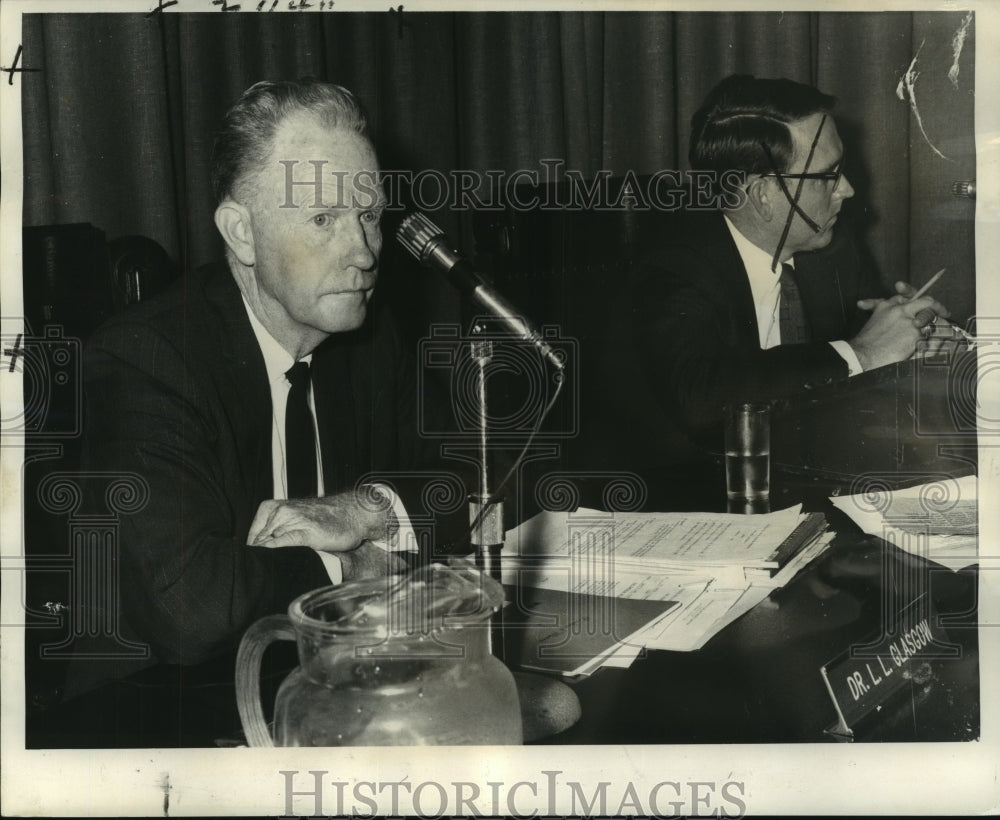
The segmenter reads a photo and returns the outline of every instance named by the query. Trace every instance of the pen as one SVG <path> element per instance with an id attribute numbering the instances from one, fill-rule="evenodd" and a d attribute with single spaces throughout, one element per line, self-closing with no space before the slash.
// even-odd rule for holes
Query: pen
<path id="1" fill-rule="evenodd" d="M 922 297 L 946 271 L 946 268 L 940 270 L 936 273 L 911 297 L 911 301 Z"/>

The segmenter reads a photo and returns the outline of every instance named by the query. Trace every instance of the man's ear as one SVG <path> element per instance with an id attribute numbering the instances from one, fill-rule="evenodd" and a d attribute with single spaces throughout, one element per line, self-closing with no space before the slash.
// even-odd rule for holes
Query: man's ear
<path id="1" fill-rule="evenodd" d="M 224 240 L 239 262 L 245 266 L 252 267 L 255 263 L 255 250 L 253 234 L 249 212 L 246 207 L 232 200 L 227 199 L 218 205 L 214 214 L 215 223 Z"/>
<path id="2" fill-rule="evenodd" d="M 746 185 L 747 200 L 761 220 L 769 223 L 774 217 L 774 208 L 771 199 L 772 191 L 765 177 L 756 177 Z"/>

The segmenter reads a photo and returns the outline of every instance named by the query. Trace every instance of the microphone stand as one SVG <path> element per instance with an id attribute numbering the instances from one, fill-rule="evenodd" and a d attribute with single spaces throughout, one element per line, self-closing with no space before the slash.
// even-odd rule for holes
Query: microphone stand
<path id="1" fill-rule="evenodd" d="M 494 342 L 484 339 L 470 342 L 470 352 L 476 367 L 476 392 L 478 431 L 478 493 L 469 497 L 470 525 L 474 525 L 470 534 L 470 540 L 475 549 L 475 558 L 478 568 L 501 584 L 501 552 L 504 544 L 503 497 L 492 495 L 490 478 L 488 444 L 488 409 L 486 382 L 486 368 L 492 359 Z M 503 608 L 493 615 L 491 626 L 491 652 L 502 661 L 506 661 L 503 628 Z M 483 333 L 486 327 L 478 322 L 473 328 L 473 334 Z"/>
<path id="2" fill-rule="evenodd" d="M 546 340 L 520 317 L 514 309 L 478 275 L 470 265 L 448 246 L 443 232 L 421 213 L 413 213 L 401 222 L 396 238 L 421 264 L 443 271 L 461 292 L 478 302 L 517 338 L 532 344 L 553 368 L 562 373 L 565 365 Z M 489 471 L 486 369 L 493 355 L 492 343 L 485 338 L 471 341 L 471 354 L 476 366 L 476 392 L 479 460 L 478 493 L 470 496 L 470 540 L 475 549 L 475 559 L 479 569 L 501 583 L 501 552 L 504 544 L 503 499 L 492 495 Z M 536 740 L 566 730 L 578 720 L 581 713 L 579 700 L 574 691 L 563 682 L 549 677 L 512 669 L 518 688 L 525 741 Z M 492 654 L 506 664 L 503 624 L 503 608 L 493 615 L 490 638 Z M 486 329 L 477 322 L 472 334 L 481 334 Z"/>
<path id="3" fill-rule="evenodd" d="M 489 468 L 486 369 L 493 356 L 493 341 L 481 339 L 470 342 L 470 352 L 476 367 L 476 391 L 479 459 L 478 494 L 470 497 L 470 524 L 473 524 L 470 539 L 475 548 L 476 563 L 480 570 L 501 583 L 501 557 L 505 536 L 503 524 L 503 498 L 492 494 Z M 504 633 L 503 610 L 502 606 L 492 617 L 490 629 L 490 644 L 492 654 L 510 667 L 517 685 L 525 742 L 534 741 L 560 732 L 575 724 L 581 714 L 580 702 L 575 692 L 565 683 L 547 676 L 514 668 L 515 658 L 507 659 Z M 477 322 L 472 331 L 473 335 L 485 332 L 485 325 Z"/>

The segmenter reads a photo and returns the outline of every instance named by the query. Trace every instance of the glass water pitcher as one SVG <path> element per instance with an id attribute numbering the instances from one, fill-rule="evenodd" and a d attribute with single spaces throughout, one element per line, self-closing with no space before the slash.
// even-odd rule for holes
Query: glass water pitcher
<path id="1" fill-rule="evenodd" d="M 490 615 L 503 604 L 503 587 L 464 560 L 451 565 L 433 564 L 404 575 L 351 582 L 312 591 L 291 602 L 287 615 L 264 617 L 248 629 L 239 648 L 236 672 L 237 701 L 244 730 L 250 746 L 498 745 L 522 743 L 521 712 L 512 672 L 490 653 Z M 276 698 L 272 738 L 262 712 L 259 681 L 261 658 L 267 646 L 275 640 L 295 640 L 300 664 L 281 684 Z"/>

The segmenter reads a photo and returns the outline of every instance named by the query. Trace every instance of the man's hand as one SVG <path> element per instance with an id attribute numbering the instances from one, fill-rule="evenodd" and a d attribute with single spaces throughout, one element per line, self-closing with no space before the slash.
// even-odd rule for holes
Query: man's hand
<path id="1" fill-rule="evenodd" d="M 282 500 L 266 500 L 260 504 L 248 534 L 248 543 L 253 546 L 275 547 L 294 546 L 308 546 L 321 551 L 340 552 L 356 549 L 363 541 L 385 539 L 399 526 L 385 499 L 383 504 L 368 500 L 361 504 L 355 490 L 318 498 Z"/>
<path id="2" fill-rule="evenodd" d="M 865 371 L 908 359 L 914 352 L 918 341 L 925 333 L 925 328 L 932 329 L 934 320 L 939 316 L 944 318 L 951 314 L 948 309 L 928 295 L 913 301 L 912 295 L 916 291 L 906 283 L 897 282 L 895 286 L 897 294 L 887 299 L 869 299 L 858 301 L 859 308 L 873 311 L 871 318 L 854 338 L 848 341 Z"/>
<path id="3" fill-rule="evenodd" d="M 337 556 L 341 562 L 344 581 L 349 581 L 377 577 L 404 572 L 408 569 L 408 564 L 394 552 L 389 552 L 366 540 L 356 549 L 346 552 L 339 552 Z"/>
<path id="4" fill-rule="evenodd" d="M 914 318 L 914 325 L 919 328 L 923 328 L 928 324 L 935 321 L 935 318 L 945 318 L 950 316 L 950 311 L 942 304 L 934 301 L 932 305 L 919 311 Z M 897 295 L 904 297 L 909 301 L 919 290 L 904 281 L 898 281 L 893 285 Z M 858 307 L 864 310 L 873 310 L 878 304 L 885 300 L 874 298 L 857 301 Z"/>

